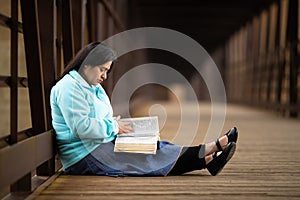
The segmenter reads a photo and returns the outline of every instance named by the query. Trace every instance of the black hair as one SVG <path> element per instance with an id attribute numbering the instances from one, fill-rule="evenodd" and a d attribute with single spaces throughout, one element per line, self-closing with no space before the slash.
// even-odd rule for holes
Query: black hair
<path id="1" fill-rule="evenodd" d="M 79 51 L 73 59 L 69 62 L 59 80 L 61 79 L 67 74 L 71 71 L 74 70 L 78 71 L 79 69 L 82 65 L 86 65 L 95 66 L 104 64 L 107 62 L 111 61 L 115 61 L 117 57 L 116 53 L 110 48 L 100 42 L 94 42 L 89 44 L 84 48 Z M 112 64 L 109 71 L 111 71 L 113 64 L 112 62 Z"/>

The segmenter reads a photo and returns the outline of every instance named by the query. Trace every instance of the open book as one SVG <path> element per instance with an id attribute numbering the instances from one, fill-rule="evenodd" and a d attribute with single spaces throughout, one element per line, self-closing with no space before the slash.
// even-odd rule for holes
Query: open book
<path id="1" fill-rule="evenodd" d="M 155 154 L 157 149 L 157 142 L 159 139 L 159 131 L 158 118 L 159 117 L 156 116 L 152 117 L 148 117 L 130 118 L 126 118 L 119 120 L 122 121 L 127 121 L 131 122 L 131 125 L 133 129 L 133 132 L 129 133 L 122 134 L 118 134 L 115 143 L 114 151 L 117 152 L 140 153 L 151 154 Z"/>

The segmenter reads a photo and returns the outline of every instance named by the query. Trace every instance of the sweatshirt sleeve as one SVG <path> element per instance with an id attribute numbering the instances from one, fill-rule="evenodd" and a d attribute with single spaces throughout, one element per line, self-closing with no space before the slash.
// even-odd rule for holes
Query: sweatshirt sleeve
<path id="1" fill-rule="evenodd" d="M 71 132 L 81 138 L 90 139 L 107 139 L 114 136 L 118 133 L 118 125 L 116 121 L 112 117 L 108 116 L 100 119 L 96 119 L 93 115 L 93 105 L 91 105 L 86 98 L 86 94 L 80 86 L 75 84 L 70 87 L 64 88 L 64 90 L 58 92 L 57 97 L 57 103 L 59 107 L 67 125 L 71 130 Z"/>

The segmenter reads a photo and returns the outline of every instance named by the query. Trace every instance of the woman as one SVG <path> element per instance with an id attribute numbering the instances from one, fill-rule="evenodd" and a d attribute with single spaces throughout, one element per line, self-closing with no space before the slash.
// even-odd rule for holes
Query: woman
<path id="1" fill-rule="evenodd" d="M 51 91 L 51 97 L 52 121 L 56 134 L 56 139 L 59 153 L 64 169 L 67 174 L 78 174 L 82 175 L 87 174 L 116 176 L 121 175 L 144 176 L 154 176 L 177 175 L 196 170 L 207 168 L 211 175 L 217 175 L 231 158 L 235 151 L 238 134 L 237 129 L 233 128 L 215 142 L 192 147 L 184 147 L 172 144 L 166 141 L 160 141 L 156 155 L 124 153 L 118 153 L 113 151 L 115 138 L 117 134 L 125 134 L 131 130 L 130 124 L 113 117 L 113 111 L 108 97 L 101 85 L 106 78 L 117 56 L 112 49 L 98 42 L 95 42 L 88 45 L 78 53 L 66 68 L 63 74 Z M 218 156 L 216 152 L 220 152 Z"/>

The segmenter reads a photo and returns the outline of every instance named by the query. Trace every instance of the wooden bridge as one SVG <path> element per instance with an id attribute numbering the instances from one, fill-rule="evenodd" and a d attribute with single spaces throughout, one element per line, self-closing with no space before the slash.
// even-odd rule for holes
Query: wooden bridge
<path id="1" fill-rule="evenodd" d="M 197 171 L 180 176 L 156 177 L 118 177 L 118 178 L 95 176 L 70 176 L 62 174 L 58 174 L 42 185 L 36 192 L 31 195 L 29 199 L 109 199 L 164 199 L 218 199 L 268 199 L 272 200 L 277 199 L 300 199 L 300 145 L 298 144 L 300 140 L 300 120 L 282 118 L 274 113 L 259 110 L 247 107 L 235 105 L 228 105 L 224 131 L 233 126 L 237 126 L 240 132 L 236 153 L 232 159 L 218 176 L 214 177 L 210 176 L 206 170 Z M 166 139 L 171 139 L 167 134 L 176 131 L 171 124 L 177 124 L 180 113 L 175 111 L 177 107 L 170 103 L 162 103 L 168 112 L 173 113 L 168 116 L 171 120 L 167 120 L 166 127 L 162 132 L 162 137 Z M 200 134 L 206 131 L 209 124 L 210 108 L 209 104 L 200 104 L 201 120 Z M 202 141 L 194 141 L 197 143 Z"/>
<path id="2" fill-rule="evenodd" d="M 237 0 L 217 1 L 145 0 L 0 0 L 0 135 L 0 199 L 22 199 L 31 194 L 30 199 L 162 199 L 300 199 L 299 185 L 300 157 L 298 144 L 300 137 L 300 66 L 300 11 L 299 0 L 255 0 L 241 1 Z M 203 46 L 218 68 L 224 84 L 227 98 L 229 104 L 223 133 L 233 126 L 238 126 L 240 133 L 236 154 L 218 177 L 212 177 L 204 170 L 179 176 L 165 177 L 124 177 L 68 176 L 57 170 L 61 169 L 55 149 L 49 100 L 50 91 L 55 80 L 59 78 L 67 64 L 81 48 L 94 41 L 103 41 L 121 32 L 142 27 L 157 27 L 174 31 L 189 37 L 196 43 Z M 207 84 L 191 64 L 183 57 L 162 49 L 141 48 L 127 53 L 119 57 L 108 79 L 103 85 L 110 96 L 120 77 L 136 66 L 147 63 L 157 63 L 166 65 L 175 70 L 187 80 L 200 102 L 205 102 L 210 100 Z M 145 84 L 134 92 L 131 98 L 131 106 L 136 115 L 147 115 L 147 107 L 136 109 L 140 102 L 151 102 L 163 104 L 168 112 L 167 122 L 162 131 L 162 139 L 172 140 L 180 122 L 178 107 L 169 96 L 170 88 L 162 87 L 157 84 Z M 193 144 L 197 144 L 203 141 L 210 119 L 210 107 L 208 103 L 200 103 L 201 115 L 200 128 Z M 154 67 L 139 74 L 139 79 L 146 80 L 160 75 Z M 126 92 L 131 86 L 135 86 L 132 80 L 128 79 L 122 86 L 121 92 Z M 214 72 L 208 67 L 206 80 L 214 80 Z M 187 112 L 192 114 L 197 105 L 187 103 Z M 129 46 L 132 42 L 128 40 L 116 44 L 123 47 Z M 199 52 L 194 49 L 187 49 L 198 57 Z M 166 37 L 154 37 L 161 41 Z"/>

